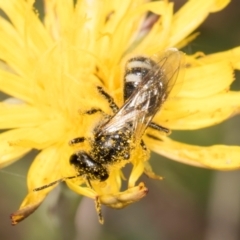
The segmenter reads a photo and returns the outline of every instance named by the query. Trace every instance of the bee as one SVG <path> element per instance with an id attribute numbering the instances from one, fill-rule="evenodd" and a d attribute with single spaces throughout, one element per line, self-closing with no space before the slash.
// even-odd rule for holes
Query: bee
<path id="1" fill-rule="evenodd" d="M 134 57 L 128 60 L 125 71 L 124 80 L 124 91 L 123 95 L 124 102 L 123 106 L 119 108 L 115 103 L 113 98 L 100 86 L 97 87 L 98 92 L 107 100 L 114 115 L 109 116 L 100 109 L 96 108 L 88 110 L 85 114 L 95 114 L 97 111 L 103 113 L 104 119 L 93 129 L 93 138 L 89 139 L 82 137 L 75 138 L 70 141 L 70 145 L 73 145 L 88 141 L 90 145 L 90 151 L 78 150 L 70 156 L 70 164 L 75 168 L 77 173 L 75 176 L 65 177 L 49 184 L 35 189 L 37 191 L 53 185 L 62 181 L 82 176 L 86 180 L 91 187 L 91 181 L 98 181 L 102 182 L 108 179 L 109 175 L 109 166 L 122 162 L 128 162 L 136 146 L 142 146 L 143 150 L 148 151 L 142 139 L 145 132 L 148 127 L 168 133 L 169 130 L 152 122 L 152 120 L 168 97 L 176 81 L 182 62 L 183 53 L 174 48 L 170 48 L 163 53 L 151 58 L 143 56 Z"/>

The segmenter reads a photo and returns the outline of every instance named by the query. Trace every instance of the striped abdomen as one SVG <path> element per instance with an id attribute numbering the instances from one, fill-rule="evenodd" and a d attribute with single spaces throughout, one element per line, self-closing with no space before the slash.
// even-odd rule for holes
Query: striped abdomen
<path id="1" fill-rule="evenodd" d="M 124 102 L 127 100 L 135 89 L 144 78 L 147 74 L 153 67 L 153 66 L 157 64 L 152 60 L 149 58 L 141 56 L 130 58 L 126 64 L 125 70 L 124 81 Z"/>

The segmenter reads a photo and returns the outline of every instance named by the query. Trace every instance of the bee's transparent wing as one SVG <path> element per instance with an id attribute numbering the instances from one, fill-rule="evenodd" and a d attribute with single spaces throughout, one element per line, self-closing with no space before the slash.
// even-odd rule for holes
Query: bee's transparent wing
<path id="1" fill-rule="evenodd" d="M 158 54 L 155 54 L 150 58 L 154 61 L 162 68 L 166 77 L 166 81 L 165 83 L 166 87 L 165 92 L 167 96 L 174 96 L 179 92 L 182 85 L 184 76 L 185 60 L 185 54 L 177 49 L 175 48 L 170 48 L 168 49 L 162 53 Z"/>
<path id="2" fill-rule="evenodd" d="M 164 82 L 166 87 L 165 92 L 167 96 L 175 96 L 179 91 L 182 85 L 184 76 L 185 60 L 185 54 L 177 49 L 175 48 L 170 48 L 168 49 L 162 53 L 158 54 L 155 54 L 150 58 L 158 64 L 164 73 L 166 77 Z"/>
<path id="3" fill-rule="evenodd" d="M 105 132 L 110 134 L 114 132 L 128 128 L 132 134 L 133 142 L 141 138 L 148 125 L 157 112 L 165 101 L 172 89 L 177 79 L 179 71 L 181 67 L 184 54 L 176 49 L 172 48 L 166 51 L 160 55 L 156 55 L 151 58 L 155 63 L 153 67 L 144 78 L 131 95 L 123 106 L 119 110 L 106 124 L 102 126 L 101 130 Z"/>

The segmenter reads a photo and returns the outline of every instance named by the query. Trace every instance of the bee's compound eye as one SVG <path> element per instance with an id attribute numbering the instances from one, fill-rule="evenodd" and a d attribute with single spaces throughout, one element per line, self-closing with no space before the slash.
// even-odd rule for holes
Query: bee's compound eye
<path id="1" fill-rule="evenodd" d="M 80 160 L 79 162 L 79 156 L 77 154 L 73 154 L 70 156 L 70 160 L 69 160 L 71 165 L 75 165 L 73 166 L 78 167 L 79 165 Z"/>
<path id="2" fill-rule="evenodd" d="M 74 166 L 81 176 L 82 175 L 86 175 L 90 180 L 94 180 L 105 181 L 109 176 L 107 169 L 101 164 L 93 160 L 91 156 L 82 150 L 71 155 L 70 160 L 70 164 Z"/>
<path id="3" fill-rule="evenodd" d="M 109 176 L 109 175 L 106 169 L 105 168 L 103 172 L 102 170 L 100 176 L 99 174 L 99 179 L 101 182 L 107 180 Z"/>

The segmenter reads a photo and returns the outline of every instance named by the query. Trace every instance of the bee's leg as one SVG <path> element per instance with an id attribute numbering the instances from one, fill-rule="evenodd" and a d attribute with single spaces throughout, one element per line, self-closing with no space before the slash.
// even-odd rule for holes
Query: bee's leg
<path id="1" fill-rule="evenodd" d="M 101 114 L 105 114 L 103 110 L 98 108 L 93 108 L 83 113 L 90 115 L 94 114 L 98 112 L 103 113 Z"/>
<path id="2" fill-rule="evenodd" d="M 104 91 L 102 87 L 98 86 L 97 88 L 100 94 L 106 98 L 108 102 L 111 109 L 112 109 L 113 113 L 116 113 L 119 109 L 119 108 L 114 101 L 114 100 L 109 94 Z"/>
<path id="3" fill-rule="evenodd" d="M 85 141 L 87 139 L 84 137 L 79 137 L 75 138 L 69 141 L 69 145 L 72 146 Z"/>
<path id="4" fill-rule="evenodd" d="M 151 122 L 149 122 L 151 123 L 147 126 L 153 129 L 167 133 L 167 134 L 170 133 L 170 130 L 155 123 Z"/>
<path id="5" fill-rule="evenodd" d="M 93 108 L 89 110 L 86 110 L 88 111 L 81 113 L 80 111 L 80 114 L 83 114 L 92 115 L 96 113 L 101 113 L 104 117 L 105 118 L 107 119 L 108 117 L 110 119 L 111 116 L 105 113 L 102 109 L 98 108 Z"/>
<path id="6" fill-rule="evenodd" d="M 98 216 L 99 223 L 102 224 L 104 223 L 104 221 L 102 213 L 100 200 L 98 196 L 95 198 L 95 206 Z"/>
<path id="7" fill-rule="evenodd" d="M 142 139 L 140 143 L 143 150 L 147 151 L 147 148 L 143 140 Z"/>

